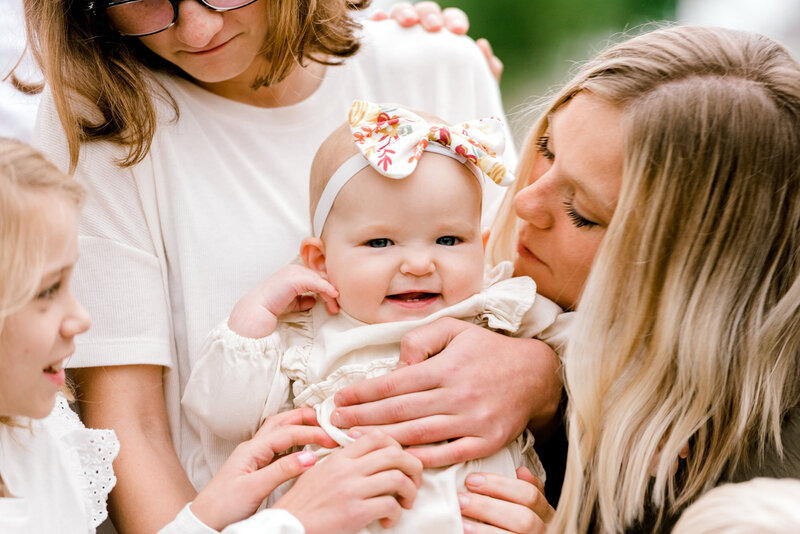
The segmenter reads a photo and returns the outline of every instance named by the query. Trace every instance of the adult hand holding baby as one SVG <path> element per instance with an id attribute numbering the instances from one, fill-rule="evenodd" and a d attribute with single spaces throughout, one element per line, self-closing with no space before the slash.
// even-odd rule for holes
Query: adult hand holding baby
<path id="1" fill-rule="evenodd" d="M 400 357 L 401 367 L 388 375 L 357 383 L 338 392 L 335 398 L 337 406 L 332 418 L 339 427 L 376 426 L 406 446 L 453 440 L 436 446 L 408 449 L 428 467 L 442 466 L 490 455 L 512 440 L 528 425 L 539 437 L 545 434 L 557 411 L 562 385 L 558 372 L 559 360 L 554 351 L 538 340 L 507 337 L 459 320 L 444 318 L 409 333 L 403 338 Z"/>

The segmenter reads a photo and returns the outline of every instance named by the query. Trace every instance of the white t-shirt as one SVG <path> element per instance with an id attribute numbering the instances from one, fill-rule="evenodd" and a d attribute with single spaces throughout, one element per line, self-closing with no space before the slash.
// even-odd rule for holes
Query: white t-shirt
<path id="1" fill-rule="evenodd" d="M 93 328 L 78 339 L 78 349 L 69 364 L 74 367 L 132 364 L 165 365 L 165 396 L 174 446 L 192 484 L 201 489 L 213 475 L 200 445 L 200 433 L 209 433 L 196 418 L 181 411 L 180 398 L 204 337 L 247 291 L 296 257 L 301 239 L 311 234 L 308 210 L 308 175 L 314 152 L 328 134 L 344 122 L 353 99 L 398 103 L 435 114 L 450 123 L 491 115 L 503 116 L 499 90 L 480 51 L 470 39 L 445 32 L 430 34 L 421 29 L 403 29 L 392 22 L 364 22 L 361 51 L 342 66 L 328 67 L 321 85 L 310 97 L 295 105 L 277 108 L 260 108 L 225 99 L 177 77 L 160 77 L 179 105 L 180 119 L 160 124 L 147 158 L 132 168 L 120 168 L 114 164 L 125 152 L 110 143 L 91 143 L 83 148 L 76 175 L 90 187 L 79 228 L 81 257 L 74 280 L 75 292 L 94 318 Z M 61 169 L 69 167 L 65 139 L 50 96 L 45 94 L 37 121 L 35 142 Z M 503 192 L 489 183 L 483 206 L 494 206 Z M 236 444 L 220 441 L 214 457 L 227 457 Z M 517 163 L 513 148 L 508 148 L 505 159 L 510 169 Z"/>

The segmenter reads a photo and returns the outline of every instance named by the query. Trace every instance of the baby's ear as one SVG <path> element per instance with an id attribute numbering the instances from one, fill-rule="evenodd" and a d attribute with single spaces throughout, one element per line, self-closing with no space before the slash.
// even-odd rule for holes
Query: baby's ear
<path id="1" fill-rule="evenodd" d="M 300 254 L 306 267 L 318 273 L 322 277 L 327 279 L 327 272 L 325 260 L 325 244 L 319 237 L 306 237 L 301 243 Z"/>

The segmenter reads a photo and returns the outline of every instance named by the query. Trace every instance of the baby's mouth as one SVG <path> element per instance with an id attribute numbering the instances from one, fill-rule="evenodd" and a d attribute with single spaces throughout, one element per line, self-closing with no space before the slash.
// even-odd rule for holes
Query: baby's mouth
<path id="1" fill-rule="evenodd" d="M 441 294 L 437 293 L 423 292 L 418 292 L 409 292 L 390 295 L 387 298 L 392 300 L 409 303 L 420 302 L 436 298 Z"/>

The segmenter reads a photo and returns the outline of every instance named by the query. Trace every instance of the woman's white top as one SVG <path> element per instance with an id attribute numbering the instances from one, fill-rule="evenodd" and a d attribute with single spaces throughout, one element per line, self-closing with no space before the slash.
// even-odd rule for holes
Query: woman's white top
<path id="1" fill-rule="evenodd" d="M 311 96 L 298 104 L 277 108 L 259 108 L 222 98 L 180 78 L 160 77 L 180 108 L 180 118 L 175 122 L 166 107 L 147 158 L 135 166 L 122 169 L 114 163 L 125 154 L 119 147 L 102 141 L 85 145 L 75 174 L 90 190 L 79 222 L 80 252 L 73 288 L 94 319 L 92 329 L 77 340 L 77 351 L 68 364 L 75 367 L 133 364 L 166 366 L 164 391 L 173 443 L 184 468 L 196 488 L 203 488 L 213 473 L 209 466 L 227 458 L 236 443 L 218 439 L 205 453 L 200 441 L 215 439 L 197 418 L 181 410 L 180 399 L 204 338 L 246 292 L 295 258 L 302 238 L 311 234 L 308 206 L 308 176 L 313 155 L 326 136 L 345 121 L 353 98 L 382 102 L 396 102 L 435 114 L 450 123 L 503 113 L 498 88 L 479 49 L 469 38 L 444 32 L 430 34 L 421 29 L 403 29 L 393 22 L 365 22 L 360 52 L 341 66 L 327 68 L 320 86 Z M 37 122 L 36 144 L 59 168 L 68 168 L 66 141 L 51 96 L 45 93 Z M 492 207 L 502 191 L 487 183 L 484 207 Z M 506 148 L 505 160 L 511 169 L 517 164 L 513 148 Z"/>
<path id="2" fill-rule="evenodd" d="M 119 443 L 113 430 L 86 429 L 63 397 L 58 395 L 54 409 L 45 419 L 17 421 L 23 426 L 0 425 L 0 474 L 11 497 L 0 498 L 0 531 L 4 534 L 94 533 L 97 526 L 107 518 L 106 499 L 116 480 L 113 473 L 112 462 L 119 450 Z"/>

